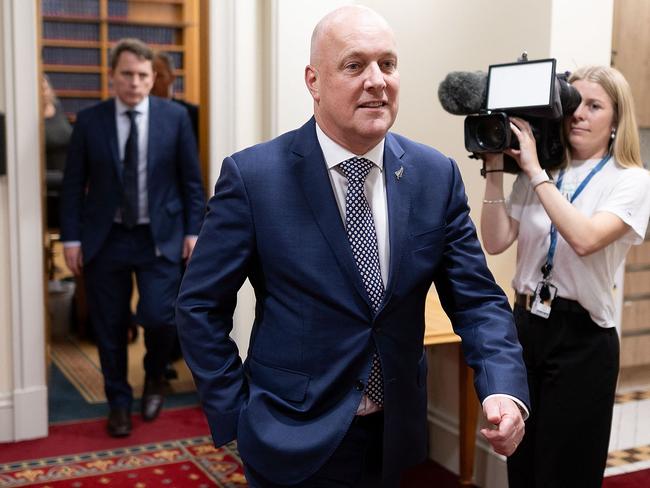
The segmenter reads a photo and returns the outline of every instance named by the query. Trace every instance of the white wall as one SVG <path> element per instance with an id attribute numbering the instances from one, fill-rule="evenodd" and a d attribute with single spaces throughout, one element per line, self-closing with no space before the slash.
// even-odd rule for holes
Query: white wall
<path id="1" fill-rule="evenodd" d="M 312 99 L 304 83 L 304 69 L 309 62 L 310 40 L 313 29 L 318 21 L 327 13 L 343 5 L 359 3 L 341 0 L 321 0 L 317 2 L 300 0 L 272 0 L 275 7 L 272 12 L 270 32 L 273 45 L 276 49 L 269 81 L 272 87 L 271 102 L 275 109 L 271 115 L 270 135 L 275 136 L 303 125 L 313 113 Z"/>
<path id="2" fill-rule="evenodd" d="M 8 415 L 2 413 L 9 411 L 12 405 L 10 395 L 12 380 L 12 365 L 10 321 L 10 296 L 9 248 L 8 199 L 8 182 L 6 176 L 0 176 L 0 237 L 0 264 L 0 440 L 3 432 L 7 432 L 13 430 Z M 4 72 L 3 68 L 0 72 L 0 112 L 6 112 Z M 0 2 L 0 39 L 4 39 L 5 22 L 4 5 Z M 4 50 L 0 48 L 0 66 L 4 66 Z"/>
<path id="3" fill-rule="evenodd" d="M 265 83 L 262 53 L 263 33 L 263 12 L 260 0 L 221 0 L 210 4 L 210 22 L 211 42 L 210 53 L 211 105 L 210 109 L 211 119 L 210 129 L 211 151 L 209 160 L 211 187 L 216 182 L 223 158 L 236 151 L 261 141 L 263 136 L 264 108 L 263 96 Z"/>
<path id="4" fill-rule="evenodd" d="M 553 27 L 551 32 L 550 55 L 558 60 L 558 69 L 573 71 L 578 67 L 589 64 L 610 65 L 613 22 L 613 0 L 553 0 L 551 14 L 551 23 Z"/>

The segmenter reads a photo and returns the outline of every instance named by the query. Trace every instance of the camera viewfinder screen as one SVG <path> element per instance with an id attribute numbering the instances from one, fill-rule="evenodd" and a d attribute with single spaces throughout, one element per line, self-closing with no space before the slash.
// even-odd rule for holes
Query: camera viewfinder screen
<path id="1" fill-rule="evenodd" d="M 487 101 L 487 110 L 545 106 L 550 105 L 552 84 L 555 72 L 555 59 L 528 62 L 502 65 L 490 65 Z"/>

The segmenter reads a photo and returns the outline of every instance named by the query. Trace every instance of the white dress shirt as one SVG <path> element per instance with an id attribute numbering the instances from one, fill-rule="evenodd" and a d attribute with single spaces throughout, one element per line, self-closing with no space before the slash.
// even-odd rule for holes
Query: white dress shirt
<path id="1" fill-rule="evenodd" d="M 365 181 L 364 192 L 372 213 L 377 237 L 381 276 L 385 289 L 387 285 L 388 272 L 390 260 L 390 253 L 388 223 L 388 214 L 383 162 L 384 146 L 384 139 L 365 154 L 357 155 L 339 145 L 326 135 L 316 123 L 317 136 L 328 169 L 328 173 L 342 220 L 345 226 L 345 203 L 348 187 L 348 182 L 347 178 L 338 165 L 348 159 L 355 157 L 363 157 L 374 163 Z M 364 394 L 357 410 L 357 415 L 367 415 L 382 409 L 373 402 Z"/>

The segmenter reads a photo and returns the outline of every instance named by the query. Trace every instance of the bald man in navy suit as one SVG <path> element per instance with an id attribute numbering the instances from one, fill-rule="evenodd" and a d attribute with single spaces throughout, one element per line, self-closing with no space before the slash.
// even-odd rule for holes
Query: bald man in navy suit
<path id="1" fill-rule="evenodd" d="M 372 10 L 350 5 L 328 14 L 315 28 L 305 82 L 314 102 L 314 117 L 299 129 L 226 158 L 178 298 L 177 315 L 183 353 L 193 373 L 216 446 L 236 439 L 251 487 L 397 487 L 403 469 L 427 458 L 426 357 L 423 348 L 425 299 L 433 282 L 456 331 L 461 337 L 466 360 L 474 368 L 476 389 L 488 421 L 496 426 L 483 432 L 496 451 L 509 456 L 522 438 L 528 402 L 526 375 L 508 301 L 488 270 L 470 216 L 463 184 L 456 164 L 436 150 L 389 132 L 398 111 L 399 79 L 395 38 L 386 21 Z M 255 290 L 256 307 L 247 359 L 243 364 L 230 335 L 238 290 L 247 277 Z"/>

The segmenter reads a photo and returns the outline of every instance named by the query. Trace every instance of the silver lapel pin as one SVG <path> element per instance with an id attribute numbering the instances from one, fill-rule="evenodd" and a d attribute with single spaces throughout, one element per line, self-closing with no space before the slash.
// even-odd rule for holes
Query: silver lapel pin
<path id="1" fill-rule="evenodd" d="M 404 171 L 404 170 L 403 166 L 399 166 L 401 167 L 394 173 L 398 181 L 399 180 L 400 180 L 403 175 Z"/>

